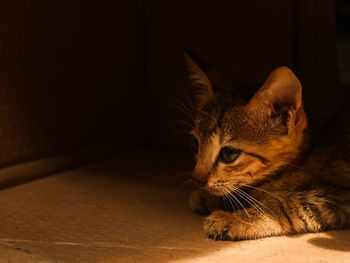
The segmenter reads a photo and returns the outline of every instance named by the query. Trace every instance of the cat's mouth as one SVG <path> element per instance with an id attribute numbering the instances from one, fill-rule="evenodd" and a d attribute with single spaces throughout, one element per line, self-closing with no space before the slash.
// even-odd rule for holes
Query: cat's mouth
<path id="1" fill-rule="evenodd" d="M 208 183 L 205 187 L 202 188 L 211 194 L 217 196 L 224 196 L 232 193 L 239 189 L 242 186 L 235 184 L 231 183 L 228 181 L 221 181 L 220 179 L 220 181 L 212 183 Z"/>
<path id="2" fill-rule="evenodd" d="M 207 185 L 204 187 L 202 188 L 211 194 L 217 196 L 223 196 L 227 194 L 229 192 L 231 192 L 228 187 L 220 184 L 215 184 L 211 185 Z"/>
<path id="3" fill-rule="evenodd" d="M 204 186 L 204 190 L 205 190 L 211 194 L 217 196 L 223 196 L 226 194 L 218 188 L 212 187 L 207 187 L 209 186 L 205 187 Z"/>

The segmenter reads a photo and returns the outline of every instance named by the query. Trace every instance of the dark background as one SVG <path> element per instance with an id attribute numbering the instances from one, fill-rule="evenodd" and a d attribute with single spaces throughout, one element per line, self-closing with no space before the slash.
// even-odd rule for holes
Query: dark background
<path id="1" fill-rule="evenodd" d="M 2 166 L 67 152 L 77 149 L 107 145 L 119 153 L 140 146 L 163 148 L 172 150 L 186 148 L 186 141 L 181 134 L 182 128 L 171 123 L 184 117 L 173 105 L 174 97 L 185 102 L 183 91 L 183 49 L 190 50 L 236 82 L 247 84 L 261 84 L 269 72 L 279 65 L 286 65 L 292 68 L 300 78 L 304 88 L 304 101 L 313 119 L 320 125 L 326 122 L 349 97 L 349 40 L 349 5 L 346 1 L 316 0 L 214 1 L 192 0 L 188 1 L 132 0 L 115 1 L 109 0 L 94 1 L 42 0 L 4 0 L 0 5 L 0 162 Z"/>

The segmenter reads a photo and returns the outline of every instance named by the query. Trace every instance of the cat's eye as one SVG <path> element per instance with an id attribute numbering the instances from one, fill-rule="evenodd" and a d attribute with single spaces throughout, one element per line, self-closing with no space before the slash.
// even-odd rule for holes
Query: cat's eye
<path id="1" fill-rule="evenodd" d="M 232 147 L 223 147 L 220 152 L 219 155 L 219 160 L 225 163 L 230 163 L 236 160 L 241 153 L 241 150 L 236 149 Z"/>

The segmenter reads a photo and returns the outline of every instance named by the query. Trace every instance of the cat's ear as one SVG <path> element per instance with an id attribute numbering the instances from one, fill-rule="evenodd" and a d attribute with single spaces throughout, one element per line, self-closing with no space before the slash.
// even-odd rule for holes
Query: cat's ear
<path id="1" fill-rule="evenodd" d="M 276 69 L 268 76 L 264 84 L 253 97 L 249 103 L 250 106 L 256 109 L 267 113 L 272 117 L 279 117 L 284 124 L 288 124 L 290 119 L 293 119 L 295 125 L 297 124 L 300 110 L 302 110 L 302 87 L 300 82 L 294 73 L 287 67 L 282 66 Z"/>
<path id="2" fill-rule="evenodd" d="M 194 61 L 185 51 L 184 56 L 185 54 L 185 63 L 186 71 L 191 88 L 191 92 L 194 102 L 196 108 L 198 109 L 213 97 L 213 89 L 212 84 L 208 77 L 204 72 Z"/>

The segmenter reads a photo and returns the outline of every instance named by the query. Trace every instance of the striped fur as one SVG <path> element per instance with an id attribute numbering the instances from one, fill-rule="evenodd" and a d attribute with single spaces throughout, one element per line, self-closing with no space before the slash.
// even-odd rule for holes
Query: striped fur
<path id="1" fill-rule="evenodd" d="M 279 68 L 270 74 L 265 83 L 251 99 L 243 101 L 231 90 L 219 91 L 211 90 L 214 85 L 203 87 L 203 83 L 209 83 L 204 71 L 196 72 L 195 78 L 190 79 L 195 70 L 191 61 L 192 69 L 189 79 L 195 82 L 205 77 L 200 83 L 202 100 L 197 105 L 195 126 L 193 132 L 199 143 L 196 166 L 192 178 L 202 187 L 193 193 L 190 202 L 192 209 L 198 213 L 211 213 L 205 220 L 204 229 L 207 235 L 215 239 L 231 240 L 254 239 L 269 236 L 313 232 L 350 227 L 350 160 L 348 135 L 344 136 L 344 140 L 333 138 L 327 132 L 325 136 L 319 135 L 312 138 L 301 97 L 301 85 L 296 76 L 286 67 Z M 232 163 L 222 163 L 218 157 L 221 149 L 228 146 L 233 147 L 242 151 L 241 155 Z M 205 98 L 204 90 L 209 90 Z"/>

